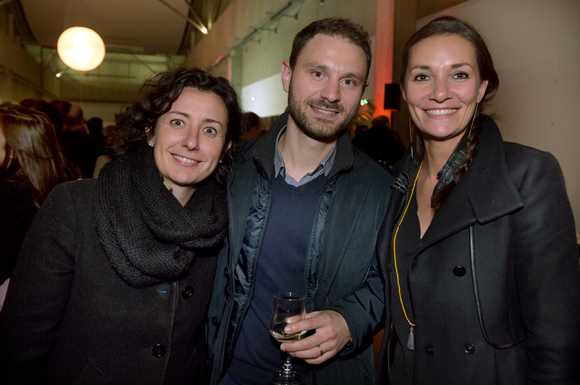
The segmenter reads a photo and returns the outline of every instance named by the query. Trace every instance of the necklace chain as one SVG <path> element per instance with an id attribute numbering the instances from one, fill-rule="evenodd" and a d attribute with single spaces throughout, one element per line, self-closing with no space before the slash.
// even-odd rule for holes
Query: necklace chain
<path id="1" fill-rule="evenodd" d="M 414 350 L 414 343 L 413 330 L 416 325 L 410 321 L 405 308 L 402 297 L 399 274 L 397 265 L 396 248 L 396 241 L 399 229 L 403 221 L 408 209 L 416 187 L 417 181 L 423 165 L 422 161 L 414 181 L 410 196 L 400 220 L 395 231 L 393 241 L 393 245 L 394 263 L 397 281 L 398 292 L 401 305 L 406 320 L 410 326 L 410 331 L 409 340 L 407 346 L 410 350 Z"/>

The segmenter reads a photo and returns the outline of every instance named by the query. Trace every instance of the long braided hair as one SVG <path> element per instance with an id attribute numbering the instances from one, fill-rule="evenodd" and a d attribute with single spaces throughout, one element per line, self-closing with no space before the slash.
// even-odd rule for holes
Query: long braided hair
<path id="1" fill-rule="evenodd" d="M 478 66 L 480 79 L 489 81 L 484 96 L 475 109 L 473 118 L 470 122 L 471 126 L 467 131 L 466 157 L 451 181 L 441 189 L 435 191 L 432 197 L 431 206 L 434 210 L 439 210 L 455 186 L 468 169 L 477 151 L 482 122 L 489 117 L 481 113 L 490 100 L 494 97 L 499 85 L 499 79 L 494 67 L 492 58 L 485 42 L 481 35 L 470 25 L 452 16 L 442 16 L 432 21 L 413 34 L 407 42 L 403 50 L 402 65 L 403 70 L 400 79 L 400 84 L 405 85 L 406 79 L 406 73 L 412 48 L 421 41 L 427 38 L 440 35 L 456 35 L 468 41 L 473 46 Z M 411 144 L 419 162 L 423 161 L 425 150 L 422 132 L 412 125 Z"/>

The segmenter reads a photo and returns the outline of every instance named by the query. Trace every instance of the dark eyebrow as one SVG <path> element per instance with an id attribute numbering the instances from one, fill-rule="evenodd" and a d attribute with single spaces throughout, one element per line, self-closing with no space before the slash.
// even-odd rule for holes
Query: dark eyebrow
<path id="1" fill-rule="evenodd" d="M 319 63 L 313 62 L 315 63 L 309 63 L 305 64 L 305 67 L 308 68 L 316 70 L 322 70 L 320 71 L 328 70 L 328 66 Z M 341 76 L 341 78 L 353 78 L 361 82 L 364 80 L 363 76 L 359 74 L 352 72 L 351 73 L 347 73 Z"/>
<path id="2" fill-rule="evenodd" d="M 474 68 L 471 65 L 471 64 L 464 62 L 466 63 L 461 63 L 453 64 L 451 67 L 455 69 L 458 68 L 465 66 L 468 66 Z"/>
<path id="3" fill-rule="evenodd" d="M 464 62 L 466 63 L 459 63 L 451 65 L 451 68 L 455 69 L 458 68 L 465 66 L 468 66 L 473 68 L 470 63 Z M 410 69 L 413 70 L 417 69 L 421 70 L 428 70 L 432 68 L 430 66 L 422 65 L 418 65 Z"/>
<path id="4" fill-rule="evenodd" d="M 218 124 L 223 127 L 224 125 L 219 121 L 214 119 L 208 118 L 206 118 L 202 121 L 205 123 L 214 123 Z M 190 115 L 184 112 L 178 111 L 169 111 L 168 114 L 173 114 L 180 115 L 187 118 L 190 118 Z"/>

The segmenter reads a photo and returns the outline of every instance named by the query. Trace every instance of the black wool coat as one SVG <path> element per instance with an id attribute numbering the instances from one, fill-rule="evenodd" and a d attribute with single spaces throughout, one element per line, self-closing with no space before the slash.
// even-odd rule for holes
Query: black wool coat
<path id="1" fill-rule="evenodd" d="M 25 235 L 32 221 L 38 210 L 34 203 L 30 189 L 18 183 L 4 180 L 0 180 L 0 284 L 10 277 Z"/>
<path id="2" fill-rule="evenodd" d="M 188 274 L 181 279 L 143 288 L 132 287 L 123 281 L 112 268 L 98 237 L 93 209 L 93 199 L 96 179 L 90 179 L 66 183 L 57 187 L 45 202 L 31 226 L 12 276 L 5 305 L 0 315 L 0 384 L 204 384 L 206 379 L 205 372 L 206 348 L 203 325 L 210 299 L 217 259 L 215 255 L 197 256 Z"/>
<path id="3" fill-rule="evenodd" d="M 434 218 L 413 256 L 408 277 L 415 328 L 414 378 L 416 384 L 580 384 L 580 269 L 574 222 L 561 171 L 556 160 L 551 154 L 516 144 L 503 142 L 497 126 L 490 118 L 484 124 L 477 153 L 470 167 Z M 381 231 L 378 249 L 386 282 L 386 302 L 398 295 L 392 248 L 393 231 L 407 202 L 418 167 L 406 154 L 402 162 L 405 166 L 399 171 L 385 222 Z M 405 364 L 392 358 L 397 349 L 406 349 L 406 339 L 401 343 L 393 339 L 393 333 L 385 333 L 380 360 L 380 384 L 387 384 L 387 377 L 400 377 Z M 397 306 L 401 306 L 398 301 L 393 301 L 387 311 Z"/>

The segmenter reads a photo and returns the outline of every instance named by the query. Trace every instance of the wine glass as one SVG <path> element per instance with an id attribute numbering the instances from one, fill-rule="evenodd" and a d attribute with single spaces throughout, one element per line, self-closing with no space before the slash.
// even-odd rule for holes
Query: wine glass
<path id="1" fill-rule="evenodd" d="M 283 329 L 290 323 L 298 321 L 305 318 L 305 297 L 303 294 L 294 292 L 283 292 L 274 295 L 274 307 L 271 320 L 270 329 L 271 336 L 279 342 L 284 343 L 289 343 L 300 340 L 306 330 L 291 334 L 286 334 Z M 292 356 L 287 352 L 285 356 L 285 361 L 281 370 L 271 375 L 270 380 L 270 385 L 303 385 L 304 381 L 301 375 L 292 370 L 291 360 Z"/>

